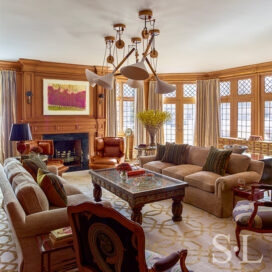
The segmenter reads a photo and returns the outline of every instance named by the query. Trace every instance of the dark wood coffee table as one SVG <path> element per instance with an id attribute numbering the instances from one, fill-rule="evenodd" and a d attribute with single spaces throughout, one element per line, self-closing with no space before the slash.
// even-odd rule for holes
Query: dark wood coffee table
<path id="1" fill-rule="evenodd" d="M 124 200 L 128 202 L 132 210 L 131 220 L 142 224 L 142 215 L 141 210 L 145 204 L 173 198 L 172 211 L 173 214 L 172 221 L 182 221 L 182 208 L 183 210 L 182 202 L 185 192 L 185 188 L 188 184 L 185 182 L 145 169 L 146 173 L 151 173 L 155 175 L 151 180 L 147 181 L 141 180 L 142 176 L 137 176 L 129 177 L 127 181 L 123 182 L 121 181 L 119 173 L 114 167 L 110 169 L 92 170 L 89 171 L 94 186 L 93 193 L 96 202 L 101 201 L 102 192 L 101 187 L 102 187 Z"/>

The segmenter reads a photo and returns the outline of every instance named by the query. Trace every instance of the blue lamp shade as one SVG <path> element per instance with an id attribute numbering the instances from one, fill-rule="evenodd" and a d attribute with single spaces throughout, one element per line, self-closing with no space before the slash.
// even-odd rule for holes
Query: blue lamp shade
<path id="1" fill-rule="evenodd" d="M 23 141 L 32 140 L 32 136 L 29 124 L 27 123 L 23 124 L 13 124 L 11 129 L 10 136 L 9 140 L 12 141 Z"/>

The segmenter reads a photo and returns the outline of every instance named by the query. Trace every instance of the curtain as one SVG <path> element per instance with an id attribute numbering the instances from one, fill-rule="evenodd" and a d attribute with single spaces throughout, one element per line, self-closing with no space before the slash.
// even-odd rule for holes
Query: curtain
<path id="1" fill-rule="evenodd" d="M 162 111 L 163 109 L 163 101 L 162 94 L 159 94 L 155 93 L 156 82 L 154 81 L 150 81 L 149 85 L 148 102 L 148 110 L 158 110 Z M 163 129 L 163 125 L 158 132 L 156 136 L 156 142 L 161 144 L 164 143 Z"/>
<path id="2" fill-rule="evenodd" d="M 139 120 L 137 117 L 137 113 L 140 112 L 144 111 L 145 107 L 145 101 L 144 88 L 139 88 L 136 90 L 135 105 L 135 118 L 134 145 L 137 146 L 140 144 L 145 144 L 146 142 L 146 137 L 145 128 L 142 123 Z"/>
<path id="3" fill-rule="evenodd" d="M 9 142 L 9 136 L 11 128 L 13 123 L 16 123 L 16 71 L 0 71 L 0 127 L 1 131 L 0 136 L 0 162 L 3 163 L 6 158 L 17 155 L 16 146 L 16 142 Z"/>
<path id="4" fill-rule="evenodd" d="M 219 135 L 219 109 L 220 105 L 219 100 L 219 79 L 213 79 L 209 80 L 197 80 L 196 105 L 196 111 L 195 134 L 195 145 L 200 146 L 213 146 L 217 147 Z"/>
<path id="5" fill-rule="evenodd" d="M 114 86 L 113 90 L 107 90 L 106 101 L 107 120 L 106 129 L 106 135 L 110 137 L 116 137 L 117 135 L 117 115 L 116 96 L 116 81 L 114 81 Z"/>

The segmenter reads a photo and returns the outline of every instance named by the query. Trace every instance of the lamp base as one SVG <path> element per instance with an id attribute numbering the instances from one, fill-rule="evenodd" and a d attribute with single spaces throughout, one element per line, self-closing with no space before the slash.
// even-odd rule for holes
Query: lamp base
<path id="1" fill-rule="evenodd" d="M 21 156 L 26 149 L 26 146 L 25 141 L 21 141 L 17 142 L 17 149 L 20 154 Z"/>

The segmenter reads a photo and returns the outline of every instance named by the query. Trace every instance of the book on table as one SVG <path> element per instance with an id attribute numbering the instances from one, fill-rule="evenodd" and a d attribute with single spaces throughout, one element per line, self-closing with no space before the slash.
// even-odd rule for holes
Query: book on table
<path id="1" fill-rule="evenodd" d="M 54 245 L 59 244 L 68 243 L 72 242 L 72 230 L 70 226 L 68 227 L 66 227 L 54 230 L 50 232 L 49 237 L 50 240 L 53 246 Z"/>

